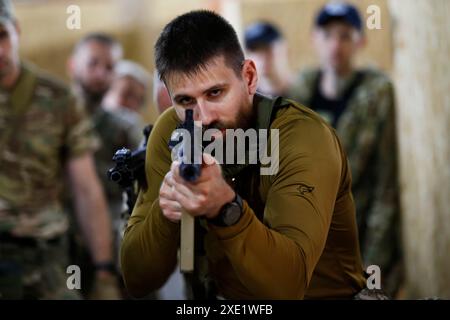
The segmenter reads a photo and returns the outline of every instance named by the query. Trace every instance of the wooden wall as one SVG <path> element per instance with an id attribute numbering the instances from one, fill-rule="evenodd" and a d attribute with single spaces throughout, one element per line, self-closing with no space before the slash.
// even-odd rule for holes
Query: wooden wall
<path id="1" fill-rule="evenodd" d="M 437 296 L 450 299 L 450 117 L 450 27 L 448 19 L 450 15 L 450 2 L 446 0 L 433 0 L 397 1 L 391 0 L 389 4 L 395 23 L 395 42 L 394 77 L 397 93 L 398 132 L 400 147 L 400 162 L 402 194 L 404 246 L 406 256 L 407 290 L 410 297 L 419 298 Z"/>

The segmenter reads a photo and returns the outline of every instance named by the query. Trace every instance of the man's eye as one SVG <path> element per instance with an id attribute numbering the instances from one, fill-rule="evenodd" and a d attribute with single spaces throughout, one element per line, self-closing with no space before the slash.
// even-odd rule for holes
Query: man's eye
<path id="1" fill-rule="evenodd" d="M 221 89 L 215 89 L 211 91 L 210 90 L 209 95 L 212 97 L 216 97 L 220 95 L 222 91 Z"/>
<path id="2" fill-rule="evenodd" d="M 181 105 L 188 105 L 192 103 L 192 99 L 188 98 L 182 98 L 178 100 L 178 103 Z"/>

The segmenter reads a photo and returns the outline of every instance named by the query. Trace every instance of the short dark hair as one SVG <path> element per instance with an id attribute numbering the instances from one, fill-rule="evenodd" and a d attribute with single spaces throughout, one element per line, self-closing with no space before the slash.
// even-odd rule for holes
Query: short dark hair
<path id="1" fill-rule="evenodd" d="M 119 41 L 115 39 L 115 38 L 108 34 L 100 32 L 94 32 L 86 35 L 78 41 L 74 48 L 73 52 L 74 54 L 78 52 L 84 45 L 90 42 L 95 42 L 100 43 L 104 45 L 109 46 L 112 48 L 116 48 L 122 52 L 122 46 Z"/>
<path id="2" fill-rule="evenodd" d="M 244 55 L 236 33 L 232 26 L 222 17 L 215 13 L 207 10 L 197 10 L 179 16 L 166 25 L 159 37 L 155 45 L 155 65 L 161 79 L 165 81 L 168 75 L 174 72 L 181 72 L 189 74 L 195 74 L 201 69 L 205 68 L 209 60 L 217 56 L 223 55 L 227 64 L 240 76 L 244 59 Z"/>

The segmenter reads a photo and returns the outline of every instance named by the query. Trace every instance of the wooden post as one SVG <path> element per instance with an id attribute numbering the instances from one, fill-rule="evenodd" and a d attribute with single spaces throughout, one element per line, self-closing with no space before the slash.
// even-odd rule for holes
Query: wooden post
<path id="1" fill-rule="evenodd" d="M 394 80 L 398 105 L 397 112 L 400 153 L 399 162 L 401 186 L 403 244 L 405 260 L 407 298 L 439 297 L 449 299 L 450 295 L 450 145 L 450 66 L 449 62 L 450 52 L 450 2 L 446 0 L 433 0 L 399 1 L 390 0 L 389 5 L 394 23 Z"/>

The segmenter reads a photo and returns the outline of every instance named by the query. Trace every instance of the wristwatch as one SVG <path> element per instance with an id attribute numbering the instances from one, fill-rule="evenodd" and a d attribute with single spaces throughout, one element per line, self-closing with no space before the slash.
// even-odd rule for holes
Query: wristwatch
<path id="1" fill-rule="evenodd" d="M 234 200 L 222 206 L 220 210 L 218 215 L 212 219 L 208 221 L 214 225 L 223 227 L 235 225 L 239 220 L 242 214 L 243 204 L 242 198 L 236 193 Z"/>

